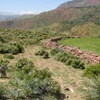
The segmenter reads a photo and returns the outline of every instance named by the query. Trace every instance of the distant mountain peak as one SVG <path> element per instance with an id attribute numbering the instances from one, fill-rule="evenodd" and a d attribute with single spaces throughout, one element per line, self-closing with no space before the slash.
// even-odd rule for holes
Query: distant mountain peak
<path id="1" fill-rule="evenodd" d="M 60 5 L 58 8 L 64 8 L 77 7 L 83 7 L 96 6 L 100 6 L 100 0 L 71 0 L 73 1 L 66 2 Z"/>

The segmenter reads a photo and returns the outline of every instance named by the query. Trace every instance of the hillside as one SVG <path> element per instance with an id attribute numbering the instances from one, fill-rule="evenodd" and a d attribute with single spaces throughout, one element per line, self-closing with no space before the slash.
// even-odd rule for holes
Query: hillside
<path id="1" fill-rule="evenodd" d="M 96 6 L 100 6 L 100 0 L 72 0 L 74 1 L 70 1 L 62 4 L 57 8 L 64 8 L 77 7 L 85 7 Z"/>
<path id="2" fill-rule="evenodd" d="M 96 37 L 100 38 L 100 26 L 93 23 L 87 23 L 81 26 L 77 25 L 71 29 L 68 33 L 70 36 L 74 36 L 85 37 Z"/>
<path id="3" fill-rule="evenodd" d="M 100 1 L 98 0 L 79 0 L 81 1 L 77 0 L 73 0 L 75 1 L 72 1 L 65 3 L 61 5 L 55 9 L 51 11 L 41 13 L 41 14 L 34 15 L 33 17 L 31 16 L 32 17 L 21 18 L 14 20 L 4 21 L 0 22 L 0 28 L 4 28 L 17 29 L 22 29 L 20 30 L 29 29 L 33 29 L 31 30 L 41 27 L 41 28 L 44 27 L 47 29 L 49 28 L 52 30 L 50 31 L 61 32 L 67 33 L 73 30 L 72 28 L 74 27 L 74 28 L 78 26 L 82 27 L 83 25 L 85 28 L 85 24 L 87 26 L 88 23 L 91 23 L 95 25 L 95 29 L 99 29 L 98 28 L 100 24 L 100 7 L 97 5 L 100 5 Z M 96 37 L 98 37 L 100 35 L 99 31 L 97 35 L 96 33 Z M 84 31 L 86 31 L 86 33 L 88 29 L 84 28 Z M 79 4 L 83 4 L 82 6 L 78 6 Z M 90 32 L 92 31 L 91 29 L 93 28 L 89 28 Z M 89 35 L 89 36 L 93 36 L 94 35 Z M 92 33 L 94 34 L 94 32 L 90 33 L 92 34 Z M 87 6 L 84 5 L 87 4 Z M 68 4 L 69 6 L 69 7 L 67 6 Z M 76 7 L 74 6 L 77 5 Z M 77 31 L 79 31 L 78 29 Z M 78 35 L 77 33 L 76 35 Z M 82 36 L 84 36 L 83 34 Z"/>

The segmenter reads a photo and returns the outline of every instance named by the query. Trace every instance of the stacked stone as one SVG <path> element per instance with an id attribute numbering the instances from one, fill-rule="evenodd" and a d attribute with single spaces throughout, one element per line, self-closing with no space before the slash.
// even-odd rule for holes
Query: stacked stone
<path id="1" fill-rule="evenodd" d="M 55 42 L 50 41 L 52 40 L 47 40 L 43 42 L 43 45 L 48 48 L 51 49 L 55 48 L 59 45 Z"/>
<path id="2" fill-rule="evenodd" d="M 58 47 L 62 50 L 66 52 L 66 51 L 69 52 L 78 57 L 82 60 L 90 64 L 93 64 L 100 63 L 100 56 L 96 55 L 92 53 L 88 53 L 84 52 L 77 48 L 69 46 L 64 46 L 61 45 Z"/>
<path id="3" fill-rule="evenodd" d="M 100 65 L 100 56 L 98 55 L 96 55 L 92 53 L 87 53 L 80 50 L 79 48 L 70 46 L 59 45 L 58 46 L 57 41 L 62 39 L 62 37 L 56 37 L 58 38 L 48 39 L 45 41 L 43 43 L 44 46 L 50 49 L 56 48 L 57 47 L 61 50 L 66 51 L 64 52 L 69 52 L 78 57 L 82 60 L 90 64 L 95 64 L 99 63 Z"/>

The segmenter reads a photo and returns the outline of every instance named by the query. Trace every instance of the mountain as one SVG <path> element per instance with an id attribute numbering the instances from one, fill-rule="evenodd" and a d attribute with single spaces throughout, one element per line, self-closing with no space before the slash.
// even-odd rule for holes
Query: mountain
<path id="1" fill-rule="evenodd" d="M 6 15 L 0 14 L 0 21 L 6 20 L 10 20 L 20 17 L 20 15 Z"/>
<path id="2" fill-rule="evenodd" d="M 100 28 L 100 0 L 75 0 L 62 4 L 55 9 L 50 11 L 41 13 L 42 14 L 33 15 L 30 17 L 20 18 L 12 20 L 6 21 L 1 21 L 0 24 L 0 28 L 4 28 L 17 29 L 25 30 L 30 29 L 34 29 L 43 28 L 48 29 L 48 28 L 52 31 L 50 32 L 55 32 L 60 33 L 58 32 L 67 33 L 75 33 L 75 35 L 78 35 L 74 32 L 77 31 L 79 35 L 80 34 L 82 33 L 80 32 L 85 31 L 84 34 L 87 33 L 87 32 L 88 28 L 89 28 L 89 30 L 88 32 L 90 32 L 92 33 L 90 34 L 95 34 L 96 31 L 95 31 L 91 32 L 91 29 L 92 31 L 91 27 L 95 27 L 94 29 L 96 30 L 97 28 L 97 31 L 99 26 Z M 78 29 L 81 30 L 82 29 L 82 31 L 79 31 L 74 29 L 77 28 L 77 26 L 81 26 Z M 100 32 L 97 32 L 96 36 L 99 36 L 100 36 Z M 96 35 L 89 35 L 91 36 L 95 36 Z M 87 26 L 89 25 L 89 27 L 88 27 Z M 83 29 L 82 27 L 84 27 Z M 82 36 L 84 36 L 83 34 Z"/>
<path id="3" fill-rule="evenodd" d="M 77 7 L 85 7 L 96 6 L 100 6 L 100 0 L 72 0 L 74 1 L 70 1 L 62 4 L 57 8 L 64 8 Z"/>
<path id="4" fill-rule="evenodd" d="M 30 18 L 22 19 L 18 18 L 20 19 L 10 20 L 8 21 L 4 21 L 0 22 L 0 27 L 3 28 L 21 29 L 31 29 L 39 27 L 52 25 L 52 24 L 56 23 L 60 23 L 66 21 L 64 22 L 69 21 L 73 21 L 73 23 L 77 22 L 78 24 L 80 21 L 84 23 L 90 21 L 88 22 L 94 21 L 92 22 L 97 21 L 95 22 L 99 21 L 100 15 L 100 7 L 85 7 L 83 8 L 64 8 L 64 9 L 62 8 L 53 10 L 48 12 L 44 12 L 40 14 L 34 16 Z"/>

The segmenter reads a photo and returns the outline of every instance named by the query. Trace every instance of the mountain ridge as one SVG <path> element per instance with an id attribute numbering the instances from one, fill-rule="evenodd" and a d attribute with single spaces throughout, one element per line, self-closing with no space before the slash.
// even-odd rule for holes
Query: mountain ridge
<path id="1" fill-rule="evenodd" d="M 73 1 L 66 2 L 57 7 L 58 8 L 64 8 L 77 7 L 88 7 L 92 6 L 90 7 L 95 6 L 100 6 L 100 0 L 71 0 Z"/>
<path id="2" fill-rule="evenodd" d="M 85 17 L 82 19 L 86 20 L 84 19 L 88 19 L 88 21 L 91 21 L 93 18 L 94 20 L 100 18 L 99 15 L 100 17 L 99 11 L 100 13 L 100 8 L 98 7 L 92 7 L 90 8 L 86 7 L 84 8 L 67 8 L 63 9 L 63 8 L 53 10 L 48 12 L 44 12 L 40 14 L 34 16 L 30 18 L 22 19 L 17 19 L 13 20 L 5 21 L 0 22 L 0 27 L 3 28 L 11 28 L 15 29 L 13 28 L 18 29 L 16 28 L 21 29 L 29 29 L 43 26 L 47 26 L 53 24 L 53 23 L 57 23 L 68 20 L 70 21 L 80 19 L 81 17 Z"/>

